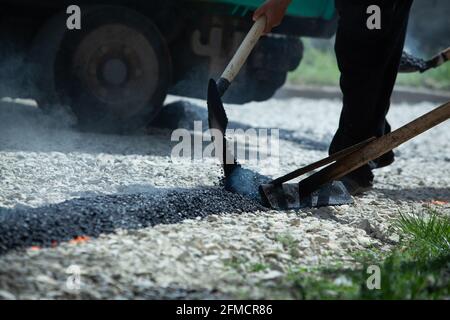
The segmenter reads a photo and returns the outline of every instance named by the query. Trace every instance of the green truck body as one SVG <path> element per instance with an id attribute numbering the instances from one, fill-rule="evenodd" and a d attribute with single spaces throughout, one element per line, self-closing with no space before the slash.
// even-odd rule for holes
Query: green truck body
<path id="1" fill-rule="evenodd" d="M 13 39 L 7 43 L 21 44 L 27 55 L 26 77 L 21 95 L 30 95 L 43 107 L 65 104 L 69 104 L 81 123 L 92 129 L 108 127 L 101 122 L 110 123 L 112 128 L 135 126 L 153 119 L 161 109 L 167 93 L 205 99 L 207 79 L 218 77 L 223 70 L 252 24 L 252 12 L 264 2 L 260 0 L 177 0 L 155 1 L 135 0 L 83 1 L 67 0 L 0 0 L 2 7 L 0 14 L 0 37 Z M 303 47 L 299 37 L 330 38 L 336 31 L 336 17 L 333 0 L 293 0 L 282 24 L 260 40 L 236 80 L 224 98 L 225 102 L 238 104 L 269 99 L 285 82 L 287 73 L 298 67 L 303 55 Z M 69 30 L 66 23 L 73 11 L 65 12 L 70 5 L 77 5 L 81 11 L 81 30 Z M 7 82 L 8 76 L 3 77 L 0 70 L 0 81 Z"/>
<path id="2" fill-rule="evenodd" d="M 295 17 L 314 18 L 322 18 L 327 20 L 331 20 L 333 18 L 335 9 L 334 4 L 334 0 L 298 0 L 296 1 L 294 0 L 288 8 L 287 15 Z M 222 3 L 234 5 L 232 11 L 236 14 L 246 15 L 247 11 L 253 11 L 261 5 L 262 1 L 258 0 L 197 0 L 200 1 Z"/>

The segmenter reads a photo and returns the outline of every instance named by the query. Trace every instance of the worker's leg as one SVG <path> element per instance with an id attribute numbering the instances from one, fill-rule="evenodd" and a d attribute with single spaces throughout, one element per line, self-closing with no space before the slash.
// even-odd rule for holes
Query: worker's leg
<path id="1" fill-rule="evenodd" d="M 381 128 L 385 128 L 385 116 L 389 107 L 389 101 L 393 85 L 395 81 L 399 60 L 397 61 L 398 49 L 403 47 L 404 33 L 411 0 L 384 0 L 366 1 L 336 0 L 336 5 L 340 17 L 336 39 L 336 54 L 341 76 L 340 82 L 343 95 L 343 107 L 338 129 L 330 147 L 330 154 L 373 136 L 379 136 Z M 367 7 L 373 4 L 378 5 L 381 10 L 381 29 L 369 30 L 366 23 L 368 16 Z M 370 184 L 373 177 L 370 166 L 366 165 L 351 174 Z M 410 4 L 405 6 L 405 2 Z"/>
<path id="2" fill-rule="evenodd" d="M 385 81 L 383 81 L 378 100 L 378 106 L 376 110 L 377 114 L 375 115 L 376 121 L 379 125 L 375 136 L 379 137 L 392 131 L 391 128 L 386 119 L 386 116 L 390 106 L 390 101 L 394 85 L 397 78 L 398 70 L 403 50 L 406 35 L 408 20 L 408 16 L 412 1 L 403 1 L 398 3 L 394 13 L 394 15 L 399 17 L 403 24 L 401 25 L 399 20 L 399 25 L 398 36 L 393 38 L 394 43 L 391 57 L 388 57 L 388 64 L 385 73 Z M 394 154 L 392 150 L 371 163 L 372 168 L 377 168 L 386 166 L 390 164 L 394 161 Z"/>

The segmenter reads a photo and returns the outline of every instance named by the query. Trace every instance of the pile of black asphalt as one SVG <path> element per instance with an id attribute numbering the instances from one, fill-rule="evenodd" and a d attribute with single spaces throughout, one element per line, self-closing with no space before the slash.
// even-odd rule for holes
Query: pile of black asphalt
<path id="1" fill-rule="evenodd" d="M 67 241 L 79 236 L 97 237 L 101 234 L 112 233 L 119 229 L 139 229 L 157 225 L 178 223 L 186 219 L 204 218 L 210 215 L 263 211 L 268 210 L 257 202 L 238 194 L 228 192 L 219 187 L 212 187 L 208 188 L 186 189 L 154 189 L 148 193 L 106 195 L 74 199 L 59 203 L 37 208 L 0 209 L 0 255 L 14 249 L 19 249 L 37 245 L 44 247 L 50 246 L 55 242 Z"/>

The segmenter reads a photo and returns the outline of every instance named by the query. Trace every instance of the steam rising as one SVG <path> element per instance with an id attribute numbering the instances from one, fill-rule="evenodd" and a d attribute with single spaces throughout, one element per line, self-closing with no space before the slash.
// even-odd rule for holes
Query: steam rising
<path id="1" fill-rule="evenodd" d="M 448 18 L 450 15 L 450 2 L 447 0 L 415 0 L 411 12 L 409 23 L 408 33 L 405 48 L 411 54 L 424 58 L 430 58 L 439 51 L 444 49 L 450 46 L 450 24 Z"/>

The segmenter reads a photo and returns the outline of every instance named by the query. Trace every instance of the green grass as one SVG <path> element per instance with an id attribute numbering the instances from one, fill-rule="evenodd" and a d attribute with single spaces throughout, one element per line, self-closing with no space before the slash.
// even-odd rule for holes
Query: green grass
<path id="1" fill-rule="evenodd" d="M 397 81 L 397 84 L 405 86 L 414 87 L 433 89 L 440 90 L 450 90 L 450 63 L 447 62 L 446 64 L 439 67 L 435 69 L 430 70 L 424 73 L 399 74 Z"/>
<path id="2" fill-rule="evenodd" d="M 335 56 L 332 48 L 319 49 L 312 46 L 310 41 L 306 40 L 304 43 L 305 47 L 304 56 L 299 68 L 289 74 L 288 80 L 291 84 L 310 85 L 338 85 L 340 73 L 338 69 Z"/>
<path id="3" fill-rule="evenodd" d="M 285 250 L 289 252 L 290 255 L 294 257 L 298 257 L 299 253 L 297 248 L 298 246 L 298 240 L 297 240 L 289 234 L 285 233 L 284 233 L 282 234 L 281 234 L 276 237 L 276 241 L 280 242 Z"/>
<path id="4" fill-rule="evenodd" d="M 436 211 L 430 210 L 430 214 L 427 216 L 423 216 L 400 214 L 400 217 L 397 223 L 397 226 L 403 233 L 412 237 L 412 241 L 419 246 L 425 247 L 422 251 L 418 249 L 415 251 L 420 252 L 424 251 L 430 255 L 437 256 L 441 254 L 450 253 L 450 219 L 442 216 Z"/>
<path id="5" fill-rule="evenodd" d="M 259 272 L 267 270 L 269 267 L 269 266 L 263 263 L 257 263 L 250 265 L 248 269 L 249 269 L 249 272 Z"/>
<path id="6" fill-rule="evenodd" d="M 245 258 L 241 257 L 232 257 L 232 258 L 225 261 L 224 264 L 227 267 L 231 269 L 233 269 L 237 271 L 241 271 L 244 270 L 248 262 L 249 261 Z"/>
<path id="7" fill-rule="evenodd" d="M 315 47 L 309 39 L 304 40 L 305 48 L 304 57 L 299 67 L 294 71 L 289 74 L 288 80 L 290 84 L 305 85 L 325 85 L 338 86 L 340 73 L 338 69 L 334 52 L 330 40 L 315 41 L 314 43 L 322 43 L 319 48 Z M 430 70 L 424 73 L 399 74 L 396 85 L 441 90 L 450 90 L 450 61 L 444 65 L 438 68 Z"/>
<path id="8" fill-rule="evenodd" d="M 276 240 L 277 241 L 281 243 L 285 249 L 291 249 L 297 246 L 298 242 L 296 239 L 289 234 L 288 233 L 285 233 L 277 235 Z"/>
<path id="9" fill-rule="evenodd" d="M 395 225 L 402 238 L 400 244 L 390 253 L 384 254 L 376 250 L 365 252 L 358 256 L 359 268 L 353 270 L 343 269 L 338 267 L 314 270 L 306 270 L 302 268 L 293 268 L 278 289 L 287 292 L 292 297 L 299 299 L 437 299 L 450 298 L 450 217 L 431 210 L 419 215 L 409 215 L 401 214 Z M 367 286 L 367 280 L 369 276 L 366 269 L 373 264 L 379 267 L 381 276 L 380 289 L 370 290 Z"/>

